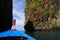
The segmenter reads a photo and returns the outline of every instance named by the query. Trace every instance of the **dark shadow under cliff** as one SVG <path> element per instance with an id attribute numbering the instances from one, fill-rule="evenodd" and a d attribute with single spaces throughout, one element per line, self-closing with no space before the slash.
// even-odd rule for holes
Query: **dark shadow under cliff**
<path id="1" fill-rule="evenodd" d="M 34 27 L 32 21 L 28 20 L 28 21 L 24 27 L 26 31 L 34 31 Z"/>

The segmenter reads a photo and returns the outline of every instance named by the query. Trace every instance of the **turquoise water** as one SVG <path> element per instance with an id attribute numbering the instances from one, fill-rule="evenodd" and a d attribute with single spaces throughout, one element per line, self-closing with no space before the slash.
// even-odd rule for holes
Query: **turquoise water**
<path id="1" fill-rule="evenodd" d="M 25 32 L 28 34 L 31 36 L 32 36 L 37 40 L 60 40 L 60 31 L 35 31 L 31 32 Z"/>

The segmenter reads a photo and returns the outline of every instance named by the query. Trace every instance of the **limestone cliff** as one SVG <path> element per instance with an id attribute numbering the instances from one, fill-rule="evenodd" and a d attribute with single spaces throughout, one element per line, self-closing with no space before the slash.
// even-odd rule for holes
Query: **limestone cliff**
<path id="1" fill-rule="evenodd" d="M 60 0 L 26 0 L 25 14 L 25 25 L 27 25 L 28 21 L 30 20 L 33 24 L 34 30 L 47 30 L 60 28 L 60 17 L 59 19 L 60 15 Z M 28 25 L 27 29 L 29 27 Z M 30 29 L 31 27 L 32 27 L 31 25 Z M 25 27 L 26 27 L 27 26 L 25 26 Z M 33 29 L 31 29 L 31 30 L 32 30 Z"/>

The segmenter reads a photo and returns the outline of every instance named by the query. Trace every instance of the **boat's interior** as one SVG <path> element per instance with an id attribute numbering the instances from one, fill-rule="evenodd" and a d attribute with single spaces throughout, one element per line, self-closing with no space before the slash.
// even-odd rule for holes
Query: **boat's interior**
<path id="1" fill-rule="evenodd" d="M 0 38 L 0 40 L 27 40 L 29 39 L 25 37 L 15 36 L 9 36 L 11 37 L 6 37 Z"/>

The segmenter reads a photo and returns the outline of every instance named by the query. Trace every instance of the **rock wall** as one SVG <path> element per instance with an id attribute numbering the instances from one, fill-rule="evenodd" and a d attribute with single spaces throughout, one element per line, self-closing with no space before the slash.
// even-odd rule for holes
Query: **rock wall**
<path id="1" fill-rule="evenodd" d="M 27 23 L 29 19 L 32 23 L 33 22 L 34 29 L 37 30 L 47 30 L 54 29 L 58 28 L 58 25 L 60 28 L 60 17 L 59 19 L 60 15 L 60 7 L 59 9 L 60 5 L 60 0 L 26 0 L 26 4 L 25 13 L 25 26 Z M 29 27 L 29 26 L 28 25 L 28 27 Z M 31 27 L 30 26 L 30 28 L 31 28 Z"/>

